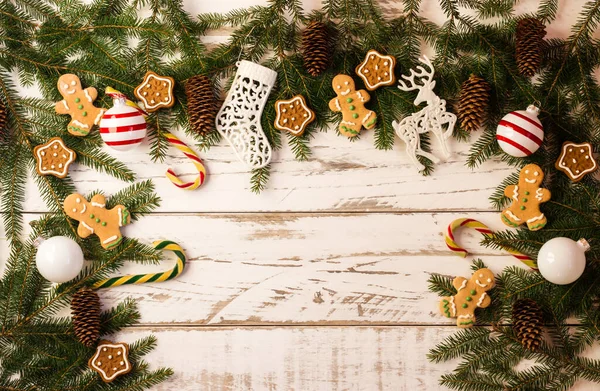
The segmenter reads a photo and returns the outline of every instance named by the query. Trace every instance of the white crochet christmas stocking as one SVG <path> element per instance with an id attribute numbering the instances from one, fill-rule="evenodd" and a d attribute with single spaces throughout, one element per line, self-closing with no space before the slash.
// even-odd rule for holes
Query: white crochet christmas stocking
<path id="1" fill-rule="evenodd" d="M 261 116 L 271 90 L 275 83 L 277 73 L 270 69 L 248 61 L 241 61 L 229 92 L 216 118 L 216 128 L 229 143 L 236 153 L 239 159 L 251 168 L 261 168 L 270 163 L 272 151 L 261 125 Z"/>

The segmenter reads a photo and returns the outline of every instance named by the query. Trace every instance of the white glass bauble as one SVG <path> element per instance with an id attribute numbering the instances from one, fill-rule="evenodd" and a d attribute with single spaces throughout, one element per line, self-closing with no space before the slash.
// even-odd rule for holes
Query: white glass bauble
<path id="1" fill-rule="evenodd" d="M 538 254 L 537 264 L 540 272 L 545 279 L 555 284 L 562 285 L 570 284 L 575 281 L 582 275 L 586 265 L 586 261 L 585 252 L 590 248 L 588 243 L 584 238 L 577 241 L 564 237 L 557 237 L 546 242 L 541 248 Z"/>
<path id="2" fill-rule="evenodd" d="M 76 277 L 82 271 L 84 258 L 83 253 L 79 245 L 73 239 L 63 236 L 56 236 L 48 239 L 43 240 L 37 249 L 36 260 L 36 265 L 39 272 L 43 277 L 52 282 L 61 283 L 66 282 Z"/>

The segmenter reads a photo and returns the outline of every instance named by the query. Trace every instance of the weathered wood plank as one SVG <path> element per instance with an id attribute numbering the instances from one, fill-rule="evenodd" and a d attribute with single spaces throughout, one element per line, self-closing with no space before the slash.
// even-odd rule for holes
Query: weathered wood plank
<path id="1" fill-rule="evenodd" d="M 112 288 L 101 292 L 102 301 L 113 304 L 130 296 L 138 300 L 144 323 L 175 324 L 447 324 L 451 323 L 437 314 L 437 297 L 427 291 L 427 280 L 431 273 L 469 275 L 469 262 L 452 254 L 445 246 L 442 234 L 448 223 L 461 215 L 453 213 L 370 214 L 266 214 L 152 215 L 124 228 L 125 235 L 149 241 L 166 237 L 184 246 L 190 260 L 184 274 L 174 281 L 160 284 Z M 468 231 L 459 237 L 459 242 L 479 253 L 494 271 L 499 272 L 504 266 L 520 264 L 511 257 L 498 256 L 501 252 L 482 248 L 477 244 L 481 238 L 475 231 Z M 131 265 L 122 271 L 127 273 L 153 272 L 168 268 L 173 260 L 162 265 Z M 495 213 L 470 214 L 494 228 L 502 229 L 503 225 Z"/>
<path id="2" fill-rule="evenodd" d="M 153 391 L 214 391 L 251 390 L 255 391 L 274 390 L 315 390 L 332 391 L 351 390 L 370 391 L 385 390 L 428 391 L 445 389 L 438 385 L 439 376 L 452 371 L 456 362 L 434 364 L 427 361 L 426 354 L 436 343 L 456 331 L 456 327 L 316 327 L 206 328 L 131 328 L 118 336 L 119 340 L 132 341 L 152 333 L 158 338 L 158 348 L 146 357 L 152 368 L 167 366 L 174 368 L 175 374 L 169 382 L 153 388 Z M 597 390 L 597 385 L 581 380 L 572 391 L 588 391 Z M 600 349 L 594 348 L 585 355 L 596 358 L 600 356 Z M 522 363 L 521 370 L 532 364 Z"/>
<path id="3" fill-rule="evenodd" d="M 312 143 L 314 156 L 307 162 L 297 162 L 287 145 L 273 157 L 271 180 L 267 190 L 257 196 L 249 190 L 250 174 L 242 164 L 237 161 L 232 150 L 225 143 L 199 155 L 204 159 L 209 173 L 207 183 L 196 191 L 183 191 L 172 185 L 164 175 L 167 168 L 172 166 L 177 173 L 193 175 L 194 167 L 182 154 L 172 149 L 166 163 L 151 163 L 147 143 L 134 151 L 125 153 L 111 152 L 137 174 L 139 180 L 152 178 L 163 201 L 159 211 L 170 212 L 341 211 L 491 210 L 488 198 L 502 180 L 514 170 L 500 163 L 490 162 L 473 171 L 464 165 L 469 144 L 454 143 L 452 149 L 455 153 L 448 161 L 440 163 L 432 176 L 424 178 L 410 165 L 399 140 L 393 151 L 380 151 L 373 147 L 373 132 L 366 132 L 362 140 L 351 142 L 330 132 L 317 134 Z M 84 194 L 96 189 L 102 189 L 109 195 L 123 188 L 128 184 L 75 163 L 71 172 L 78 191 Z M 38 212 L 48 211 L 31 180 L 27 187 L 26 210 Z"/>

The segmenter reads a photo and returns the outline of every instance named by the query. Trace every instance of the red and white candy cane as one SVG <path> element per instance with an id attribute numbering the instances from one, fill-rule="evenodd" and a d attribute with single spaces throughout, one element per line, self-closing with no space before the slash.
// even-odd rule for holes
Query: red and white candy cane
<path id="1" fill-rule="evenodd" d="M 485 236 L 494 236 L 494 232 L 482 223 L 476 220 L 468 218 L 459 218 L 450 223 L 450 224 L 445 235 L 445 241 L 448 248 L 462 257 L 466 257 L 468 251 L 457 244 L 454 237 L 456 230 L 462 227 L 473 228 Z M 508 248 L 503 248 L 509 253 L 531 268 L 537 271 L 537 264 L 532 258 L 518 251 Z"/>
<path id="2" fill-rule="evenodd" d="M 183 152 L 185 156 L 189 158 L 195 166 L 199 173 L 196 179 L 191 182 L 185 182 L 180 179 L 170 167 L 166 173 L 167 178 L 176 186 L 185 190 L 194 190 L 204 183 L 206 176 L 206 170 L 201 159 L 197 155 L 197 154 L 178 138 L 174 135 L 170 133 L 166 133 L 165 135 L 170 144 Z"/>

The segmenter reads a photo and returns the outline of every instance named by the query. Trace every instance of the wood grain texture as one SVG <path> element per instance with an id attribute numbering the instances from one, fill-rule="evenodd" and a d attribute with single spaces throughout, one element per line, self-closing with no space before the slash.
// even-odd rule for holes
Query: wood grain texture
<path id="1" fill-rule="evenodd" d="M 439 376 L 453 369 L 457 362 L 433 364 L 425 360 L 429 346 L 455 332 L 455 327 L 312 327 L 236 328 L 141 328 L 129 329 L 121 335 L 128 342 L 152 333 L 158 337 L 160 347 L 146 358 L 153 365 L 175 366 L 175 374 L 169 382 L 154 388 L 154 391 L 188 390 L 217 391 L 251 390 L 256 391 L 430 391 L 446 389 L 438 385 Z M 574 389 L 578 391 L 597 391 L 597 385 L 581 380 Z M 519 365 L 520 370 L 531 366 L 530 362 Z"/>
<path id="2" fill-rule="evenodd" d="M 305 162 L 295 161 L 287 144 L 273 157 L 271 180 L 266 191 L 258 195 L 249 190 L 250 174 L 228 146 L 221 145 L 199 155 L 205 161 L 208 172 L 207 182 L 196 191 L 182 191 L 170 183 L 164 174 L 169 166 L 185 179 L 194 177 L 195 168 L 179 151 L 171 149 L 165 163 L 151 163 L 146 144 L 131 152 L 124 153 L 110 152 L 136 173 L 138 180 L 152 178 L 163 201 L 159 212 L 246 212 L 267 211 L 271 212 L 290 211 L 360 211 L 491 210 L 488 199 L 497 185 L 513 171 L 502 163 L 490 162 L 473 171 L 464 165 L 469 144 L 452 142 L 454 154 L 448 161 L 438 164 L 433 175 L 428 177 L 421 176 L 409 162 L 399 140 L 392 151 L 376 150 L 373 145 L 373 132 L 366 132 L 358 141 L 350 143 L 345 137 L 338 137 L 332 132 L 318 133 L 312 141 L 313 157 Z M 70 173 L 79 192 L 83 194 L 101 188 L 109 196 L 128 184 L 75 163 Z M 35 184 L 31 180 L 27 187 L 28 196 L 26 206 L 27 211 L 43 212 L 48 210 L 37 192 Z M 180 137 L 192 145 L 192 141 L 179 133 Z M 439 149 L 433 141 L 435 151 L 439 154 Z"/>
<path id="3" fill-rule="evenodd" d="M 131 296 L 138 301 L 142 314 L 142 322 L 149 324 L 233 324 L 254 325 L 277 324 L 452 324 L 437 313 L 437 296 L 427 291 L 427 280 L 432 273 L 451 275 L 470 275 L 470 262 L 455 255 L 446 248 L 442 234 L 449 222 L 463 215 L 454 213 L 330 213 L 270 213 L 264 214 L 151 215 L 122 229 L 125 235 L 149 240 L 168 239 L 178 242 L 184 247 L 189 260 L 183 274 L 175 280 L 161 284 L 129 285 L 100 291 L 103 303 L 113 303 Z M 465 230 L 458 235 L 458 242 L 483 257 L 493 271 L 500 272 L 506 265 L 521 265 L 516 259 L 479 246 L 480 236 L 475 230 Z M 172 258 L 161 265 L 129 265 L 122 273 L 155 272 L 171 268 L 175 257 L 167 252 L 166 256 Z M 469 216 L 482 220 L 494 229 L 504 229 L 497 213 L 477 213 Z"/>
<path id="4" fill-rule="evenodd" d="M 124 228 L 124 234 L 149 242 L 164 238 L 178 241 L 187 251 L 189 263 L 181 278 L 162 284 L 118 287 L 101 292 L 102 303 L 109 307 L 129 296 L 138 300 L 143 323 L 111 338 L 130 342 L 153 333 L 158 337 L 158 348 L 146 358 L 152 368 L 169 365 L 176 372 L 171 382 L 155 387 L 153 391 L 173 390 L 190 391 L 204 390 L 395 391 L 441 390 L 437 378 L 453 368 L 454 364 L 431 364 L 425 359 L 428 350 L 457 329 L 437 312 L 437 297 L 426 290 L 429 274 L 469 275 L 469 262 L 447 251 L 441 233 L 454 218 L 469 216 L 480 219 L 494 229 L 505 229 L 487 199 L 512 168 L 493 160 L 474 170 L 464 167 L 470 143 L 451 142 L 452 157 L 437 165 L 432 177 L 423 177 L 412 168 L 399 139 L 391 152 L 373 148 L 373 131 L 363 132 L 360 140 L 351 143 L 331 131 L 317 134 L 311 141 L 313 156 L 306 162 L 296 162 L 286 142 L 274 155 L 269 189 L 257 196 L 249 191 L 249 174 L 224 141 L 207 152 L 200 152 L 209 172 L 207 183 L 197 191 L 185 192 L 174 187 L 163 175 L 169 166 L 182 175 L 194 175 L 195 169 L 177 150 L 171 150 L 164 164 L 150 162 L 148 142 L 125 155 L 106 149 L 136 173 L 138 180 L 152 179 L 163 202 L 158 212 Z M 79 193 L 100 189 L 110 195 L 128 184 L 75 163 L 71 174 Z M 481 257 L 496 274 L 509 265 L 521 265 L 514 258 L 479 246 L 480 235 L 468 230 L 459 236 L 460 243 Z M 197 1 L 184 0 L 185 9 L 192 15 L 207 12 L 227 12 L 235 8 L 266 4 L 266 0 Z M 566 37 L 584 0 L 561 2 L 558 17 L 548 28 L 548 38 Z M 47 210 L 32 180 L 27 183 L 26 224 Z M 423 0 L 420 13 L 441 25 L 446 20 L 437 0 Z M 167 260 L 160 266 L 127 265 L 122 273 L 164 270 L 174 262 L 166 252 Z M 404 4 L 393 0 L 380 0 L 386 17 L 397 16 Z M 211 47 L 225 40 L 232 29 L 222 29 L 201 39 Z M 517 14 L 535 11 L 539 2 L 531 0 L 518 3 Z M 302 0 L 306 11 L 320 7 L 321 0 Z M 598 386 L 580 381 L 575 391 L 596 390 Z M 9 249 L 5 238 L 0 237 L 0 253 L 5 260 Z M 24 96 L 40 96 L 34 87 L 20 88 Z M 585 355 L 600 358 L 600 349 L 596 346 Z M 172 130 L 190 145 L 194 143 L 179 130 Z M 441 157 L 439 145 L 433 140 L 433 153 Z"/>

